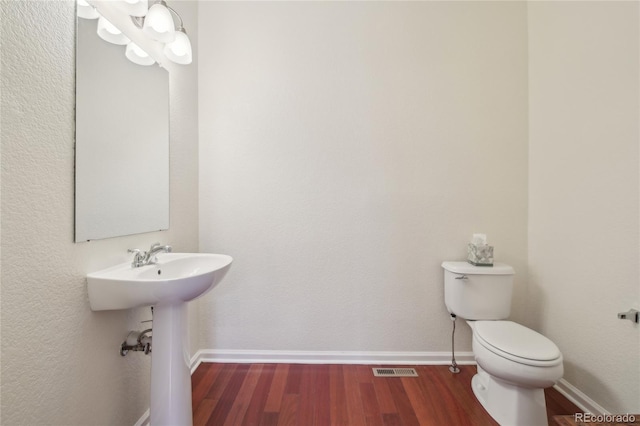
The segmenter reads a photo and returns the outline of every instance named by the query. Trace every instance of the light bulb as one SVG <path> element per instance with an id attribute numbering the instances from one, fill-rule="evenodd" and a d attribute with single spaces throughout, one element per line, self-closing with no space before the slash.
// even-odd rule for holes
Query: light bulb
<path id="1" fill-rule="evenodd" d="M 164 50 L 165 55 L 172 61 L 176 63 L 185 65 L 192 63 L 192 50 L 190 40 L 183 28 L 176 32 L 176 36 L 174 41 L 165 45 Z"/>
<path id="2" fill-rule="evenodd" d="M 165 43 L 169 43 L 175 40 L 175 25 L 171 13 L 162 0 L 162 2 L 152 5 L 144 19 L 143 29 L 147 34 L 155 40 Z"/>

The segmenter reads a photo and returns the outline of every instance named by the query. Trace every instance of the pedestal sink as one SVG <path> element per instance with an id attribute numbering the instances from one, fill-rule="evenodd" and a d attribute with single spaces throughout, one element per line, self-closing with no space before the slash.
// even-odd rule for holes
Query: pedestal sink
<path id="1" fill-rule="evenodd" d="M 230 256 L 214 254 L 190 253 L 163 253 L 157 255 L 157 263 L 133 268 L 129 262 L 86 275 L 91 309 L 95 311 L 127 309 L 144 306 L 154 306 L 150 420 L 152 426 L 170 425 L 175 426 L 192 425 L 190 359 L 188 340 L 187 302 L 205 294 L 222 280 L 233 260 Z"/>

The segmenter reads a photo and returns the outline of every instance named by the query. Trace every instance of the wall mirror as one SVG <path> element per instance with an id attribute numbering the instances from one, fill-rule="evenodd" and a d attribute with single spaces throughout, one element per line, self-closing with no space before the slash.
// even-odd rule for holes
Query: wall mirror
<path id="1" fill-rule="evenodd" d="M 96 35 L 97 20 L 77 18 L 76 79 L 75 242 L 85 241 L 169 229 L 169 76 L 166 70 L 157 65 L 145 66 L 134 64 L 125 57 L 123 46 L 106 42 Z"/>

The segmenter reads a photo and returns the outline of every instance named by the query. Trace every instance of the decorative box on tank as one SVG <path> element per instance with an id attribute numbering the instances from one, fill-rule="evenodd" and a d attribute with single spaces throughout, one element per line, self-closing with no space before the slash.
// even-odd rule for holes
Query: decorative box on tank
<path id="1" fill-rule="evenodd" d="M 488 245 L 486 242 L 486 234 L 473 234 L 472 242 L 469 243 L 467 247 L 467 258 L 468 262 L 476 266 L 493 266 L 493 246 Z"/>

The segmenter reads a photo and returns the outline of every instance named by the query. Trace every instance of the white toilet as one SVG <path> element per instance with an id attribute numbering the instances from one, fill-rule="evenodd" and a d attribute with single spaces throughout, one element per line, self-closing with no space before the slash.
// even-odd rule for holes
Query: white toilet
<path id="1" fill-rule="evenodd" d="M 472 380 L 473 393 L 489 414 L 502 426 L 547 426 L 546 404 L 543 389 L 554 385 L 563 376 L 563 357 L 557 346 L 545 336 L 514 322 L 504 320 L 510 315 L 514 270 L 510 266 L 497 263 L 491 267 L 475 266 L 465 262 L 442 262 L 444 270 L 445 303 L 449 312 L 467 320 L 473 332 L 472 348 L 477 364 L 477 373 Z"/>

